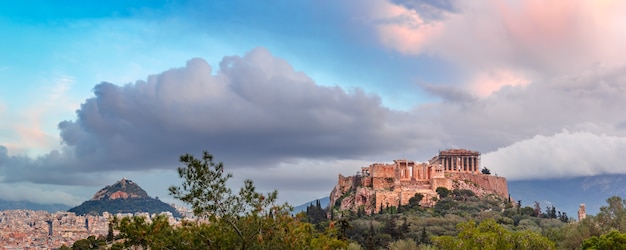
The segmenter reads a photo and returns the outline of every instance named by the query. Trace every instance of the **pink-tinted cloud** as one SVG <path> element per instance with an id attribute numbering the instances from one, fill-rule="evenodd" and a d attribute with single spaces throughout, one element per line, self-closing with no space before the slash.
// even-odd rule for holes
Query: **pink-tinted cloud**
<path id="1" fill-rule="evenodd" d="M 42 96 L 42 98 L 32 100 L 28 106 L 24 108 L 23 112 L 15 113 L 8 111 L 3 113 L 0 106 L 0 117 L 4 116 L 8 120 L 17 121 L 9 128 L 14 134 L 4 138 L 7 140 L 2 143 L 14 154 L 21 155 L 33 155 L 48 151 L 59 147 L 59 137 L 56 130 L 46 130 L 45 127 L 53 127 L 58 121 L 58 114 L 67 111 L 75 110 L 75 105 L 71 103 L 67 94 L 73 83 L 73 78 L 66 76 L 60 76 L 49 81 L 50 85 L 37 90 L 31 94 Z"/>
<path id="2" fill-rule="evenodd" d="M 522 74 L 503 69 L 504 70 L 499 70 L 487 72 L 482 72 L 478 74 L 470 85 L 470 92 L 479 97 L 486 97 L 506 86 L 517 86 L 522 87 L 527 85 L 531 83 L 531 80 L 526 77 Z"/>
<path id="3" fill-rule="evenodd" d="M 614 0 L 598 1 L 546 1 L 538 0 L 518 1 L 487 0 L 483 1 L 456 1 L 455 11 L 437 10 L 444 12 L 432 20 L 425 20 L 426 13 L 388 2 L 386 8 L 381 8 L 381 12 L 387 14 L 379 16 L 375 28 L 382 45 L 402 53 L 411 55 L 426 54 L 438 56 L 457 64 L 469 72 L 479 72 L 478 74 L 505 69 L 512 71 L 530 71 L 543 75 L 565 75 L 581 71 L 594 65 L 601 64 L 613 68 L 625 66 L 623 58 L 626 54 L 626 17 L 626 2 Z"/>
<path id="4" fill-rule="evenodd" d="M 438 21 L 427 21 L 423 19 L 417 11 L 400 6 L 387 3 L 381 5 L 378 14 L 378 21 L 376 25 L 376 29 L 379 34 L 380 41 L 386 46 L 395 49 L 402 53 L 413 54 L 422 53 L 432 39 L 440 33 L 443 27 L 443 23 Z"/>

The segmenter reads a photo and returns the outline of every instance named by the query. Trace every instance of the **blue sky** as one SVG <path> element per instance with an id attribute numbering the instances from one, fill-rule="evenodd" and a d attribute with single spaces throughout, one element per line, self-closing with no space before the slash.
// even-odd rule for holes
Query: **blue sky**
<path id="1" fill-rule="evenodd" d="M 166 187 L 178 183 L 174 171 L 178 155 L 209 150 L 228 165 L 237 178 L 252 178 L 264 190 L 279 189 L 282 198 L 296 204 L 328 195 L 338 173 L 349 174 L 370 163 L 403 158 L 425 161 L 440 149 L 462 147 L 483 152 L 483 163 L 509 179 L 555 178 L 626 172 L 620 152 L 626 148 L 626 117 L 620 107 L 624 105 L 626 21 L 621 14 L 626 8 L 619 0 L 593 3 L 582 1 L 510 1 L 440 2 L 409 0 L 325 1 L 147 1 L 67 2 L 31 1 L 0 4 L 0 146 L 0 185 L 11 185 L 19 191 L 0 193 L 0 198 L 48 202 L 55 199 L 69 205 L 87 199 L 101 187 L 127 176 L 146 188 L 149 194 L 167 199 Z M 542 176 L 528 169 L 548 169 Z"/>

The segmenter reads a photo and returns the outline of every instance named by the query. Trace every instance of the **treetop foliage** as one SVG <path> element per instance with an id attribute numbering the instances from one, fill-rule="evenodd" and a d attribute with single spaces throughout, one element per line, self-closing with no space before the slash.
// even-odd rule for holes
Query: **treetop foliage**
<path id="1" fill-rule="evenodd" d="M 114 222 L 116 228 L 119 232 L 117 246 L 125 248 L 138 247 L 145 249 L 344 249 L 348 244 L 345 239 L 346 221 L 335 226 L 332 221 L 322 232 L 318 232 L 310 223 L 302 222 L 302 218 L 295 218 L 290 215 L 291 208 L 288 204 L 276 205 L 277 191 L 264 194 L 257 192 L 251 180 L 245 180 L 238 193 L 234 194 L 226 184 L 233 174 L 224 173 L 223 162 L 215 163 L 212 155 L 205 151 L 200 160 L 189 154 L 181 156 L 180 161 L 186 166 L 178 168 L 178 174 L 183 181 L 180 186 L 171 186 L 168 191 L 176 198 L 190 205 L 198 219 L 196 221 L 184 220 L 180 226 L 175 227 L 169 224 L 164 217 L 156 217 L 150 223 L 141 217 L 128 217 Z"/>
<path id="2" fill-rule="evenodd" d="M 112 225 L 118 235 L 110 235 L 105 238 L 77 241 L 77 245 L 103 248 L 102 241 L 106 240 L 111 245 L 110 249 L 140 248 L 145 249 L 581 249 L 626 249 L 626 201 L 618 197 L 612 197 L 607 200 L 608 205 L 601 208 L 599 214 L 574 223 L 553 207 L 548 207 L 543 214 L 537 202 L 531 207 L 521 207 L 521 200 L 517 207 L 497 196 L 477 196 L 469 190 L 436 189 L 441 198 L 433 208 L 418 206 L 422 196 L 413 196 L 408 205 L 390 204 L 379 214 L 367 215 L 361 212 L 341 211 L 329 220 L 327 216 L 328 212 L 317 202 L 294 217 L 289 213 L 291 208 L 288 204 L 276 205 L 277 191 L 263 194 L 256 191 L 252 181 L 248 179 L 236 194 L 226 185 L 232 175 L 224 172 L 224 164 L 214 162 L 213 156 L 205 152 L 200 160 L 189 154 L 181 156 L 181 162 L 186 166 L 178 168 L 178 174 L 183 180 L 181 186 L 173 186 L 168 189 L 174 197 L 190 204 L 198 219 L 184 220 L 177 226 L 170 225 L 164 216 L 158 216 L 149 220 L 139 217 L 114 218 Z"/>

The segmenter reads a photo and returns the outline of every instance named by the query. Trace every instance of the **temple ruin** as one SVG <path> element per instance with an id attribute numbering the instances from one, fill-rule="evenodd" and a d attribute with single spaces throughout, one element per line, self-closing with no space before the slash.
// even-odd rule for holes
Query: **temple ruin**
<path id="1" fill-rule="evenodd" d="M 502 197 L 508 197 L 506 178 L 482 174 L 480 170 L 480 152 L 463 149 L 449 149 L 440 151 L 427 162 L 417 162 L 404 159 L 396 160 L 391 163 L 375 163 L 361 169 L 356 175 L 346 177 L 339 175 L 338 183 L 331 193 L 331 207 L 336 206 L 340 210 L 355 210 L 363 207 L 367 213 L 378 212 L 383 207 L 403 205 L 407 205 L 410 199 L 418 192 L 424 196 L 420 205 L 427 206 L 432 206 L 439 197 L 435 191 L 439 187 L 444 187 L 450 190 L 457 189 L 469 189 L 480 195 L 488 193 L 492 193 Z"/>

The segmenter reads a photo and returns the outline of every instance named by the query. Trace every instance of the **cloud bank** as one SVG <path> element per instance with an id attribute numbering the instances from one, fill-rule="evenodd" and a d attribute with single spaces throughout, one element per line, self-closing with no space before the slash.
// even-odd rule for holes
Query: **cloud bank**
<path id="1" fill-rule="evenodd" d="M 85 173 L 156 169 L 174 169 L 179 155 L 186 152 L 198 153 L 205 148 L 232 166 L 264 168 L 283 162 L 305 158 L 349 159 L 393 152 L 403 152 L 419 143 L 420 135 L 406 115 L 380 106 L 380 98 L 357 89 L 346 91 L 338 87 L 321 87 L 303 73 L 297 72 L 284 60 L 274 57 L 266 49 L 258 48 L 242 57 L 235 56 L 225 57 L 216 71 L 202 59 L 191 59 L 184 67 L 149 76 L 147 80 L 121 86 L 104 82 L 95 86 L 93 90 L 95 96 L 86 100 L 76 112 L 76 120 L 61 121 L 58 126 L 64 147 L 36 158 L 9 156 L 6 149 L 0 154 L 4 182 L 28 181 L 37 183 L 66 184 L 85 184 L 92 180 L 77 177 Z"/>
<path id="2" fill-rule="evenodd" d="M 529 166 L 551 168 L 540 177 L 560 177 L 625 172 L 621 167 L 622 159 L 607 156 L 618 152 L 626 135 L 626 115 L 619 115 L 626 104 L 626 89 L 621 86 L 626 76 L 623 71 L 599 67 L 575 75 L 550 79 L 525 86 L 504 87 L 485 98 L 478 98 L 461 88 L 450 86 L 423 86 L 429 93 L 442 97 L 442 102 L 425 103 L 408 112 L 392 110 L 381 106 L 379 97 L 356 89 L 349 91 L 336 87 L 319 86 L 302 72 L 297 72 L 285 61 L 272 55 L 266 49 L 258 48 L 242 57 L 234 56 L 225 57 L 216 71 L 202 59 L 191 59 L 184 67 L 149 76 L 147 80 L 121 86 L 106 82 L 94 86 L 94 97 L 87 99 L 76 113 L 76 119 L 58 123 L 63 147 L 35 158 L 10 154 L 5 147 L 0 148 L 0 163 L 4 182 L 23 182 L 84 185 L 99 183 L 97 173 L 159 169 L 175 169 L 178 156 L 186 152 L 195 154 L 207 149 L 234 168 L 271 169 L 280 166 L 300 167 L 306 161 L 389 161 L 396 158 L 426 160 L 439 149 L 458 147 L 470 148 L 485 153 L 485 164 L 510 179 L 538 178 L 535 171 L 521 171 Z M 594 148 L 604 161 L 583 159 L 591 156 L 568 147 L 576 142 L 580 145 L 606 145 Z M 552 160 L 542 158 L 541 152 L 561 152 L 561 165 L 545 165 Z M 316 164 L 314 168 L 337 173 L 332 164 Z M 528 164 L 530 155 L 536 155 L 534 164 Z M 276 176 L 272 181 L 290 176 Z M 571 161 L 587 163 L 575 165 Z"/>
<path id="3" fill-rule="evenodd" d="M 380 43 L 388 48 L 407 55 L 427 55 L 442 58 L 457 65 L 465 71 L 467 82 L 461 83 L 471 92 L 480 96 L 485 96 L 505 86 L 526 85 L 540 76 L 561 76 L 586 70 L 599 65 L 614 69 L 626 67 L 623 57 L 626 53 L 626 34 L 625 18 L 626 3 L 618 0 L 604 1 L 543 1 L 539 0 L 521 1 L 444 1 L 435 5 L 432 1 L 389 1 L 381 0 L 370 6 L 371 13 L 368 17 Z"/>

